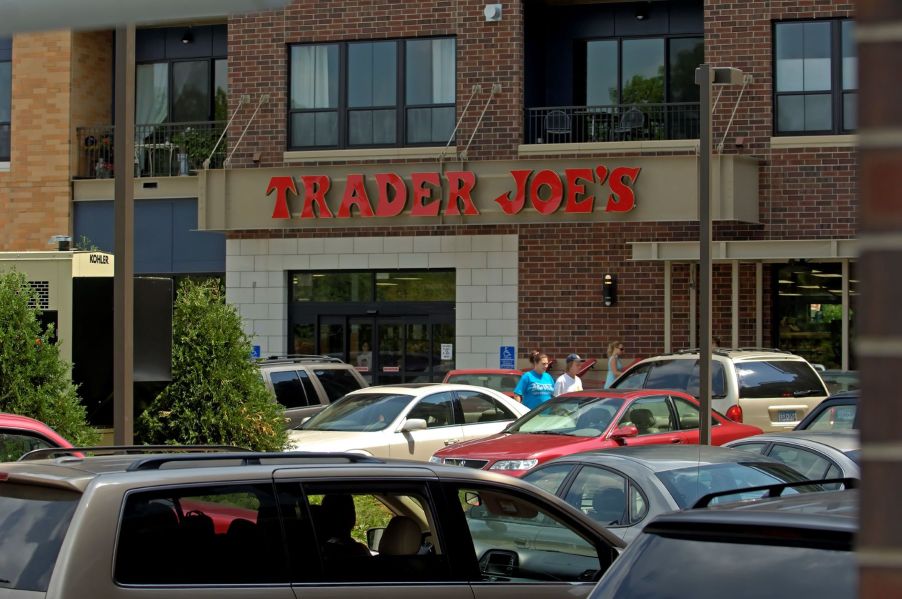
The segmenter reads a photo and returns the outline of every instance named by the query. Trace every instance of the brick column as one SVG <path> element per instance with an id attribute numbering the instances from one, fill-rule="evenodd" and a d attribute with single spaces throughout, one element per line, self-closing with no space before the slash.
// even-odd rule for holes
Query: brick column
<path id="1" fill-rule="evenodd" d="M 902 403 L 898 399 L 897 373 L 902 369 L 902 319 L 898 307 L 902 283 L 902 110 L 902 88 L 897 81 L 902 63 L 902 4 L 897 0 L 857 0 L 860 78 L 860 152 L 859 156 L 860 206 L 859 220 L 861 249 L 860 270 L 864 308 L 857 312 L 859 320 L 858 356 L 862 378 L 862 395 L 867 406 L 862 413 L 861 428 L 863 443 L 863 484 L 861 508 L 860 561 L 860 594 L 862 598 L 902 597 L 902 519 L 897 511 L 902 485 Z"/>

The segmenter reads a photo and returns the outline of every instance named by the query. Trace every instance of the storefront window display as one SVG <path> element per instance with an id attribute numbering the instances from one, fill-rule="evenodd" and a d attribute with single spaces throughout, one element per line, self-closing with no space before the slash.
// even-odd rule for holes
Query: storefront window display
<path id="1" fill-rule="evenodd" d="M 793 261 L 788 264 L 775 268 L 774 335 L 777 347 L 801 355 L 813 363 L 820 364 L 829 369 L 842 367 L 842 287 L 843 279 L 841 263 L 810 263 L 803 261 Z M 850 265 L 849 289 L 850 295 L 849 326 L 851 338 L 854 328 L 854 301 L 858 289 L 854 266 Z M 849 367 L 854 368 L 853 358 Z"/>

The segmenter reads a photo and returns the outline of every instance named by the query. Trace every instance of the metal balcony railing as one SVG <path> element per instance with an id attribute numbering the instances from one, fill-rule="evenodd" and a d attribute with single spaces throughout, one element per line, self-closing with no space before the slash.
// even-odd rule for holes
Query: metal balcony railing
<path id="1" fill-rule="evenodd" d="M 640 103 L 602 106 L 564 106 L 527 108 L 525 144 L 570 143 L 659 140 L 696 139 L 699 134 L 699 103 L 682 103 L 652 104 Z"/>
<path id="2" fill-rule="evenodd" d="M 133 165 L 135 177 L 153 177 L 191 175 L 203 167 L 203 163 L 210 155 L 226 125 L 224 121 L 167 123 L 148 125 L 144 124 L 135 126 L 135 147 Z M 77 141 L 80 152 L 77 178 L 112 178 L 115 172 L 114 157 L 114 126 L 82 127 L 77 129 Z M 223 138 L 211 159 L 210 168 L 220 168 L 226 156 L 227 139 Z"/>

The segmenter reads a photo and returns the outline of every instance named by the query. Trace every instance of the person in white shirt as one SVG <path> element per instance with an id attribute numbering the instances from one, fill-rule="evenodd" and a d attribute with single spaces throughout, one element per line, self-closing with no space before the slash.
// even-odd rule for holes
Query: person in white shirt
<path id="1" fill-rule="evenodd" d="M 583 391 L 582 381 L 576 373 L 583 361 L 579 355 L 572 353 L 566 357 L 566 368 L 564 373 L 556 380 L 552 396 L 556 397 L 562 394 L 575 391 Z"/>

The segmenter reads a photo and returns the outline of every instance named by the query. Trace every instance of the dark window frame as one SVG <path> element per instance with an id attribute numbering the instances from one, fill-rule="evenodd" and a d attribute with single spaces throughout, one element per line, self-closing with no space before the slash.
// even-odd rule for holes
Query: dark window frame
<path id="1" fill-rule="evenodd" d="M 787 20 L 776 20 L 772 22 L 771 33 L 772 62 L 771 66 L 772 80 L 772 104 L 771 108 L 772 122 L 772 132 L 775 137 L 784 136 L 806 136 L 852 134 L 856 132 L 857 128 L 846 128 L 843 113 L 844 99 L 847 94 L 859 94 L 859 87 L 849 91 L 843 88 L 842 53 L 842 28 L 844 22 L 855 22 L 853 18 L 832 17 L 830 18 Z M 824 23 L 830 22 L 830 62 L 830 90 L 777 92 L 777 64 L 778 60 L 777 37 L 777 28 L 784 24 Z M 780 97 L 819 95 L 829 95 L 831 99 L 831 112 L 832 128 L 821 130 L 793 130 L 781 131 L 778 127 L 779 120 L 778 103 Z M 856 53 L 856 66 L 859 57 Z"/>
<path id="2" fill-rule="evenodd" d="M 11 92 L 12 84 L 12 39 L 9 38 L 0 40 L 0 64 L 7 63 L 10 65 L 10 85 L 8 90 L 4 90 L 0 89 L 0 93 L 8 93 L 10 109 L 9 121 L 0 121 L 0 138 L 6 137 L 5 143 L 0 142 L 0 148 L 7 148 L 8 152 L 0 152 L 0 162 L 9 162 L 11 158 L 11 135 L 12 103 L 12 96 Z M 8 43 L 9 47 L 8 51 L 2 47 Z"/>
<path id="3" fill-rule="evenodd" d="M 673 103 L 671 92 L 671 41 L 679 39 L 697 39 L 701 41 L 704 51 L 704 35 L 702 31 L 697 33 L 664 34 L 650 35 L 629 35 L 602 37 L 593 37 L 576 40 L 577 47 L 574 80 L 577 87 L 575 91 L 575 98 L 584 105 L 587 105 L 588 77 L 588 46 L 590 42 L 613 41 L 617 44 L 617 105 L 623 105 L 623 41 L 652 40 L 662 40 L 664 44 L 664 98 L 662 103 L 666 104 Z"/>
<path id="4" fill-rule="evenodd" d="M 454 108 L 454 123 L 457 124 L 457 91 L 456 87 L 458 64 L 458 46 L 456 36 L 441 35 L 410 38 L 396 38 L 365 40 L 357 40 L 288 44 L 286 57 L 288 74 L 287 79 L 286 150 L 293 151 L 355 149 L 401 147 L 430 147 L 449 141 L 407 142 L 407 118 L 410 110 L 428 108 Z M 407 41 L 446 40 L 454 40 L 455 66 L 454 80 L 455 92 L 454 103 L 421 104 L 408 104 L 406 96 L 406 71 Z M 348 47 L 353 44 L 377 43 L 394 42 L 396 46 L 396 103 L 392 106 L 349 107 L 348 95 Z M 334 108 L 295 109 L 291 108 L 292 74 L 291 52 L 293 48 L 311 46 L 329 46 L 335 44 L 338 48 L 338 105 Z M 350 144 L 349 120 L 351 113 L 395 109 L 396 116 L 395 142 L 391 144 L 384 143 L 364 144 Z M 312 114 L 320 112 L 334 112 L 337 116 L 337 143 L 333 145 L 310 145 L 296 146 L 292 145 L 292 117 L 296 114 Z"/>
<path id="5" fill-rule="evenodd" d="M 226 60 L 226 82 L 228 86 L 228 55 L 215 54 L 208 57 L 179 58 L 165 59 L 156 59 L 136 62 L 136 71 L 139 66 L 162 64 L 167 64 L 167 118 L 161 124 L 216 122 L 216 63 L 220 60 Z M 172 121 L 173 107 L 173 91 L 174 87 L 173 72 L 173 65 L 177 63 L 190 63 L 193 62 L 205 62 L 209 84 L 209 101 L 207 117 L 204 121 Z M 153 125 L 153 123 L 136 123 L 137 126 L 148 125 Z M 137 93 L 135 100 L 137 107 Z M 228 114 L 224 116 L 228 119 Z M 228 103 L 226 108 L 228 112 Z"/>

